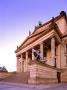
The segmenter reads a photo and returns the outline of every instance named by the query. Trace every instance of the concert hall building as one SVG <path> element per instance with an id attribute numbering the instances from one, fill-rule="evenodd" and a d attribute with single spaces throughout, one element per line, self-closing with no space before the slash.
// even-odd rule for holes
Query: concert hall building
<path id="1" fill-rule="evenodd" d="M 29 74 L 28 83 L 32 83 L 36 84 L 43 83 L 54 83 L 67 82 L 67 16 L 65 11 L 61 11 L 59 15 L 55 17 L 51 17 L 53 18 L 47 22 L 43 24 L 40 21 L 38 25 L 39 26 L 36 26 L 33 32 L 34 33 L 30 33 L 29 31 L 29 35 L 21 45 L 17 47 L 16 52 L 15 50 L 17 61 L 17 73 L 25 72 L 29 72 Z M 39 50 L 41 55 L 41 59 L 40 60 L 36 60 L 35 56 L 33 52 L 33 49 L 37 51 Z"/>

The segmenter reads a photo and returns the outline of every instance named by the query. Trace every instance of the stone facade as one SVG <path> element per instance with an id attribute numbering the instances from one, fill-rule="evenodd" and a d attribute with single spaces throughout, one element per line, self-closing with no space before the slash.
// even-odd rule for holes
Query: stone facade
<path id="1" fill-rule="evenodd" d="M 35 62 L 31 64 L 30 67 L 30 77 L 28 81 L 30 83 L 36 84 L 43 83 L 41 84 L 45 83 L 49 83 L 47 82 L 52 83 L 57 83 L 58 82 L 57 79 L 57 69 L 54 68 L 49 66 L 50 65 L 45 65 L 45 64 L 40 62 L 34 61 Z"/>
<path id="2" fill-rule="evenodd" d="M 51 19 L 51 20 L 44 24 L 39 24 L 39 26 L 36 26 L 35 29 L 32 34 L 29 34 L 29 35 L 23 43 L 18 47 L 17 46 L 17 50 L 15 51 L 17 59 L 17 72 L 30 72 L 29 83 L 46 83 L 51 82 L 55 83 L 64 81 L 67 82 L 67 80 L 65 81 L 66 80 L 62 77 L 66 74 L 64 71 L 62 74 L 62 70 L 60 69 L 65 69 L 67 73 L 67 46 L 67 16 L 65 12 L 63 11 L 61 11 L 60 15 L 56 17 Z M 35 58 L 35 57 L 33 53 L 33 49 L 35 50 L 39 50 L 40 52 L 41 58 L 38 62 L 40 63 L 38 63 L 34 61 L 36 61 Z M 33 63 L 31 62 L 34 62 L 36 63 L 35 64 Z M 66 75 L 65 77 L 67 78 Z"/>

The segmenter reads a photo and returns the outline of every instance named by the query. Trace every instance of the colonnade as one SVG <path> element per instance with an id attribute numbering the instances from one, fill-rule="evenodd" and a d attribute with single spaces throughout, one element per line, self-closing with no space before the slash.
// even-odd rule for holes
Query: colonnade
<path id="1" fill-rule="evenodd" d="M 25 53 L 25 57 L 24 59 L 23 54 L 22 52 L 19 56 L 21 57 L 19 59 L 17 55 L 17 71 L 21 72 L 24 71 L 28 71 L 28 56 L 29 52 L 28 51 L 30 50 L 25 51 L 27 52 L 23 52 Z M 51 40 L 51 44 L 50 42 L 51 46 L 51 59 L 53 63 L 53 67 L 55 64 L 55 37 L 52 37 Z M 43 53 L 43 49 L 44 45 L 42 41 L 39 45 L 40 45 L 40 49 L 41 57 L 42 61 L 44 58 Z M 32 55 L 31 53 L 32 57 L 31 55 L 33 61 L 34 59 L 35 61 L 35 59 L 32 49 L 33 51 L 34 47 L 31 49 L 32 53 L 31 51 Z"/>

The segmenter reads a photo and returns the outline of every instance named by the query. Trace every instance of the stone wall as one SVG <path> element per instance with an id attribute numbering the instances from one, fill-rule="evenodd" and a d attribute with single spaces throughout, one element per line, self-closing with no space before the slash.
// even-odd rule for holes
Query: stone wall
<path id="1" fill-rule="evenodd" d="M 3 79 L 8 77 L 14 73 L 2 72 L 0 72 L 0 80 L 4 80 Z"/>
<path id="2" fill-rule="evenodd" d="M 61 18 L 56 22 L 60 30 L 63 34 L 67 32 L 67 26 L 66 21 L 64 17 Z"/>
<path id="3" fill-rule="evenodd" d="M 67 84 L 67 67 L 66 69 L 62 69 L 61 72 L 61 82 L 64 83 L 66 82 Z"/>
<path id="4" fill-rule="evenodd" d="M 43 83 L 57 83 L 57 70 L 48 66 L 47 64 L 46 67 L 43 63 L 42 65 L 40 61 L 39 63 L 35 63 L 31 65 L 30 66 L 30 77 L 28 81 L 30 82 L 28 83 L 36 83 L 34 84 L 38 83 L 36 84 Z"/>

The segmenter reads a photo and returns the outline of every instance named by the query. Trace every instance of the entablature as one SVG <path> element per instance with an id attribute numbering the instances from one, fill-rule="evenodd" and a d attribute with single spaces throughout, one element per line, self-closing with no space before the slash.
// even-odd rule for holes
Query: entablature
<path id="1" fill-rule="evenodd" d="M 25 52 L 30 49 L 31 49 L 35 46 L 42 43 L 43 42 L 47 40 L 53 38 L 51 37 L 55 37 L 56 42 L 59 44 L 61 41 L 60 37 L 58 35 L 54 29 L 52 30 L 46 34 L 36 40 L 28 45 L 24 47 L 15 54 L 18 55 L 21 53 Z"/>

